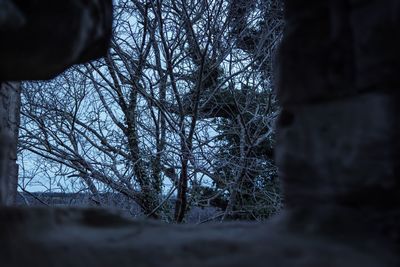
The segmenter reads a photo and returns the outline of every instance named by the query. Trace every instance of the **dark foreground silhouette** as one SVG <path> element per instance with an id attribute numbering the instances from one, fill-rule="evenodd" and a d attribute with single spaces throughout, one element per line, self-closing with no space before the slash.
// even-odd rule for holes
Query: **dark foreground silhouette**
<path id="1" fill-rule="evenodd" d="M 400 164 L 399 130 L 400 44 L 400 6 L 397 0 L 361 0 L 307 1 L 285 0 L 286 28 L 278 62 L 278 95 L 281 102 L 282 110 L 277 126 L 276 159 L 285 190 L 286 212 L 265 223 L 232 223 L 201 225 L 169 225 L 148 221 L 130 221 L 104 211 L 96 210 L 19 208 L 0 207 L 0 262 L 2 266 L 193 266 L 329 266 L 340 267 L 399 266 L 400 218 L 399 214 L 400 196 L 398 171 Z M 30 7 L 38 1 L 0 0 L 5 12 L 0 12 L 0 25 L 2 40 L 0 44 L 0 80 L 41 78 L 55 75 L 65 67 L 102 55 L 108 43 L 111 11 L 110 3 L 105 1 L 67 1 L 63 16 Z M 5 104 L 10 99 L 2 95 L 0 130 L 0 197 L 1 203 L 6 204 L 12 195 L 10 174 L 15 173 L 15 129 L 4 122 L 12 109 Z M 78 21 L 72 28 L 66 22 L 66 34 L 61 41 L 65 42 L 64 49 L 54 50 L 52 42 L 61 40 L 49 38 L 44 42 L 36 42 L 30 47 L 24 38 L 33 36 L 18 30 L 27 29 L 37 33 L 50 30 L 44 26 L 50 23 L 61 24 L 72 10 Z M 73 31 L 86 32 L 85 38 L 76 40 Z M 30 18 L 35 26 L 17 29 Z M 16 83 L 2 83 L 1 88 L 18 88 Z M 19 45 L 24 53 L 20 54 L 12 50 Z M 77 9 L 91 11 L 78 13 Z M 41 14 L 30 14 L 30 10 Z M 93 22 L 89 28 L 88 19 Z"/>

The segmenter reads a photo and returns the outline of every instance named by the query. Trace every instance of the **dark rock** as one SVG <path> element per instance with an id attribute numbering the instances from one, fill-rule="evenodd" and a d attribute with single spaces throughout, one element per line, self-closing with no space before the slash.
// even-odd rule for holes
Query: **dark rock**
<path id="1" fill-rule="evenodd" d="M 281 104 L 286 105 L 304 103 L 315 103 L 354 94 L 359 90 L 354 85 L 354 54 L 352 45 L 353 39 L 349 15 L 351 10 L 346 1 L 339 1 L 307 1 L 307 3 L 296 1 L 287 1 L 286 18 L 287 20 L 283 39 L 280 47 L 278 71 L 279 75 L 278 88 L 278 96 Z"/>
<path id="2" fill-rule="evenodd" d="M 0 28 L 4 30 L 17 29 L 23 26 L 26 22 L 24 17 L 20 10 L 10 1 L 8 0 L 0 0 Z"/>
<path id="3" fill-rule="evenodd" d="M 347 0 L 329 1 L 308 1 L 306 3 L 288 0 L 286 4 L 286 17 L 287 21 L 284 37 L 280 49 L 279 83 L 278 94 L 282 105 L 314 103 L 355 95 L 365 91 L 397 90 L 400 85 L 400 79 L 398 73 L 400 66 L 400 55 L 399 51 L 400 43 L 400 3 L 395 0 L 351 1 Z"/>
<path id="4" fill-rule="evenodd" d="M 399 115 L 400 98 L 398 94 L 400 62 L 399 38 L 400 30 L 400 4 L 393 0 L 363 0 L 315 1 L 302 2 L 286 0 L 286 29 L 280 52 L 279 81 L 278 93 L 283 109 L 277 124 L 277 145 L 275 151 L 276 159 L 285 190 L 287 208 L 323 228 L 334 230 L 345 229 L 347 233 L 356 231 L 378 235 L 390 242 L 400 244 L 400 217 L 397 210 L 400 205 L 400 190 L 399 169 L 400 164 Z"/>
<path id="5" fill-rule="evenodd" d="M 17 208 L 0 207 L 0 262 L 2 266 L 121 266 L 233 266 L 376 267 L 400 267 L 398 252 L 400 243 L 399 224 L 400 188 L 399 184 L 400 148 L 399 94 L 395 90 L 399 84 L 399 5 L 397 0 L 366 0 L 308 1 L 286 0 L 286 30 L 280 53 L 279 95 L 283 111 L 278 122 L 278 144 L 275 150 L 277 161 L 286 192 L 287 213 L 265 223 L 235 223 L 200 225 L 168 225 L 147 221 L 131 221 L 100 210 Z M 70 65 L 99 56 L 105 51 L 107 37 L 110 31 L 108 2 L 73 0 L 53 3 L 49 0 L 14 0 L 6 13 L 0 13 L 1 36 L 7 36 L 0 44 L 0 79 L 21 79 L 48 78 Z M 17 21 L 18 30 L 10 26 L 9 20 Z M 92 45 L 97 49 L 89 50 Z"/>
<path id="6" fill-rule="evenodd" d="M 94 0 L 90 1 L 80 0 L 59 1 L 45 0 L 2 0 L 1 4 L 9 2 L 9 13 L 5 12 L 0 13 L 0 34 L 1 38 L 0 47 L 0 57 L 2 61 L 0 65 L 0 81 L 15 80 L 48 79 L 55 76 L 71 65 L 84 62 L 102 56 L 106 53 L 111 35 L 112 17 L 112 0 Z M 18 26 L 10 27 L 16 20 Z"/>
<path id="7" fill-rule="evenodd" d="M 353 11 L 351 15 L 351 20 L 354 36 L 355 63 L 357 71 L 356 79 L 358 87 L 364 90 L 389 90 L 396 91 L 400 86 L 400 77 L 399 73 L 400 67 L 400 54 L 399 50 L 400 44 L 400 2 L 396 0 L 384 0 L 362 1 L 353 0 Z"/>
<path id="8" fill-rule="evenodd" d="M 78 266 L 144 266 L 148 267 L 169 266 L 197 266 L 201 267 L 216 266 L 222 267 L 249 266 L 263 266 L 286 267 L 290 266 L 309 267 L 352 267 L 356 266 L 373 267 L 383 266 L 388 267 L 396 267 L 396 259 L 386 245 L 373 238 L 364 237 L 362 244 L 350 240 L 346 238 L 320 236 L 317 232 L 299 230 L 286 223 L 291 220 L 284 215 L 265 224 L 247 222 L 198 225 L 170 225 L 149 221 L 130 221 L 101 210 L 55 209 L 11 209 L 1 208 L 0 213 L 0 263 L 8 267 L 33 265 L 45 267 Z"/>
<path id="9" fill-rule="evenodd" d="M 18 82 L 9 82 L 5 83 L 0 83 L 0 205 L 5 204 L 9 205 L 14 203 L 16 195 L 18 179 L 18 165 L 16 164 L 17 156 L 17 142 L 19 125 L 20 95 L 20 87 Z"/>
<path id="10" fill-rule="evenodd" d="M 276 158 L 277 163 L 280 167 L 280 175 L 284 180 L 287 207 L 291 209 L 307 209 L 317 218 L 321 218 L 329 214 L 330 218 L 341 217 L 350 224 L 353 217 L 357 222 L 356 228 L 365 226 L 369 228 L 368 232 L 385 230 L 390 232 L 389 237 L 400 240 L 400 216 L 394 216 L 393 211 L 400 206 L 400 182 L 398 178 L 398 160 L 400 156 L 400 151 L 397 140 L 400 133 L 399 121 L 397 109 L 400 98 L 387 94 L 366 94 L 358 97 L 318 104 L 301 106 L 289 108 L 283 114 L 290 112 L 295 117 L 290 125 L 278 123 L 278 134 Z M 339 216 L 341 207 L 344 213 L 351 216 L 344 215 Z"/>

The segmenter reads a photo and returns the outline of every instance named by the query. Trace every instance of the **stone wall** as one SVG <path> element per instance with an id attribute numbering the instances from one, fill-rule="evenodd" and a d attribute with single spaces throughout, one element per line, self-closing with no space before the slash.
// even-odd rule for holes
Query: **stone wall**
<path id="1" fill-rule="evenodd" d="M 18 178 L 18 165 L 16 164 L 17 156 L 17 141 L 19 124 L 20 96 L 20 87 L 18 82 L 8 82 L 6 83 L 0 83 L 0 204 L 10 205 L 14 203 L 16 197 Z"/>
<path id="2" fill-rule="evenodd" d="M 111 35 L 112 19 L 112 0 L 75 0 L 61 1 L 43 0 L 39 1 L 33 0 L 0 0 L 0 34 L 2 38 L 0 42 L 0 57 L 2 61 L 0 65 L 0 81 L 49 79 L 63 71 L 71 65 L 88 61 L 104 55 L 108 48 Z"/>
<path id="3" fill-rule="evenodd" d="M 328 1 L 310 1 L 306 3 L 293 0 L 286 0 L 286 25 L 285 36 L 280 48 L 279 85 L 278 94 L 283 110 L 278 123 L 278 139 L 277 160 L 285 187 L 287 207 L 311 218 L 322 221 L 322 217 L 331 224 L 339 223 L 347 225 L 354 221 L 353 227 L 347 226 L 347 232 L 364 226 L 366 231 L 374 232 L 400 242 L 400 216 L 398 210 L 400 206 L 399 158 L 400 130 L 399 101 L 400 67 L 400 3 L 395 0 L 350 1 L 346 0 Z"/>
<path id="4" fill-rule="evenodd" d="M 288 266 L 373 267 L 400 267 L 399 254 L 399 163 L 398 116 L 399 96 L 397 92 L 399 63 L 400 3 L 396 0 L 311 0 L 307 1 L 285 0 L 286 28 L 279 59 L 279 96 L 283 109 L 278 122 L 278 142 L 276 155 L 286 192 L 287 211 L 266 223 L 235 223 L 203 225 L 169 225 L 148 221 L 130 221 L 105 211 L 89 209 L 52 209 L 0 207 L 0 262 L 2 266 L 153 266 L 265 266 L 284 267 Z M 2 62 L 1 75 L 12 78 L 14 72 L 8 72 Z M 14 69 L 20 78 L 25 74 Z M 4 20 L 0 11 L 0 27 Z"/>
<path id="5" fill-rule="evenodd" d="M 232 223 L 193 225 L 169 225 L 153 221 L 138 220 L 130 221 L 108 212 L 99 210 L 55 209 L 33 209 L 3 208 L 0 213 L 0 260 L 2 266 L 81 267 L 87 266 L 106 267 L 129 267 L 133 266 L 150 267 L 170 266 L 175 267 L 212 267 L 294 267 L 353 267 L 357 266 L 370 267 L 399 267 L 395 254 L 385 246 L 365 236 L 361 242 L 353 237 L 345 239 L 335 239 L 291 229 L 287 227 L 287 218 L 282 216 L 265 223 L 236 222 Z"/>

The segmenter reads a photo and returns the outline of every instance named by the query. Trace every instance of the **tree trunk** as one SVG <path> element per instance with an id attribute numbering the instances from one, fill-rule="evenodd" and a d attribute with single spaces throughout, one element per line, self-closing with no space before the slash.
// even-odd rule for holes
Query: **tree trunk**
<path id="1" fill-rule="evenodd" d="M 175 221 L 178 223 L 182 223 L 184 219 L 187 208 L 187 199 L 188 177 L 188 168 L 187 170 L 188 161 L 185 157 L 182 161 L 182 167 L 179 181 L 178 185 L 178 189 L 177 198 L 175 206 Z"/>
<path id="2" fill-rule="evenodd" d="M 16 164 L 17 154 L 17 149 L 18 131 L 20 119 L 20 103 L 21 91 L 19 82 L 2 82 L 0 85 L 0 205 L 11 205 L 15 203 L 18 180 L 18 165 Z"/>

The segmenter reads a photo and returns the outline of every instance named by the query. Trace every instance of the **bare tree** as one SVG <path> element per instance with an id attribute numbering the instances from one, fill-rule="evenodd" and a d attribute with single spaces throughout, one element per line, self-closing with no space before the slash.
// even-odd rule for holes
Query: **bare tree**
<path id="1" fill-rule="evenodd" d="M 238 9 L 240 2 L 196 0 L 158 0 L 154 1 L 122 0 L 116 4 L 114 32 L 110 51 L 104 59 L 71 69 L 52 81 L 25 84 L 23 92 L 21 147 L 23 153 L 32 153 L 61 167 L 56 172 L 72 179 L 78 178 L 95 199 L 102 191 L 112 190 L 123 194 L 136 202 L 147 216 L 182 222 L 191 206 L 207 202 L 224 209 L 223 218 L 242 210 L 244 197 L 250 199 L 247 204 L 257 205 L 260 193 L 264 190 L 269 202 L 276 206 L 279 201 L 278 192 L 272 196 L 263 180 L 273 181 L 266 170 L 273 170 L 273 122 L 278 110 L 273 93 L 271 61 L 282 28 L 281 7 L 273 5 L 272 1 L 254 1 L 244 13 Z M 273 18 L 266 20 L 267 12 L 275 12 Z M 175 195 L 175 204 L 172 209 L 169 199 Z"/>

